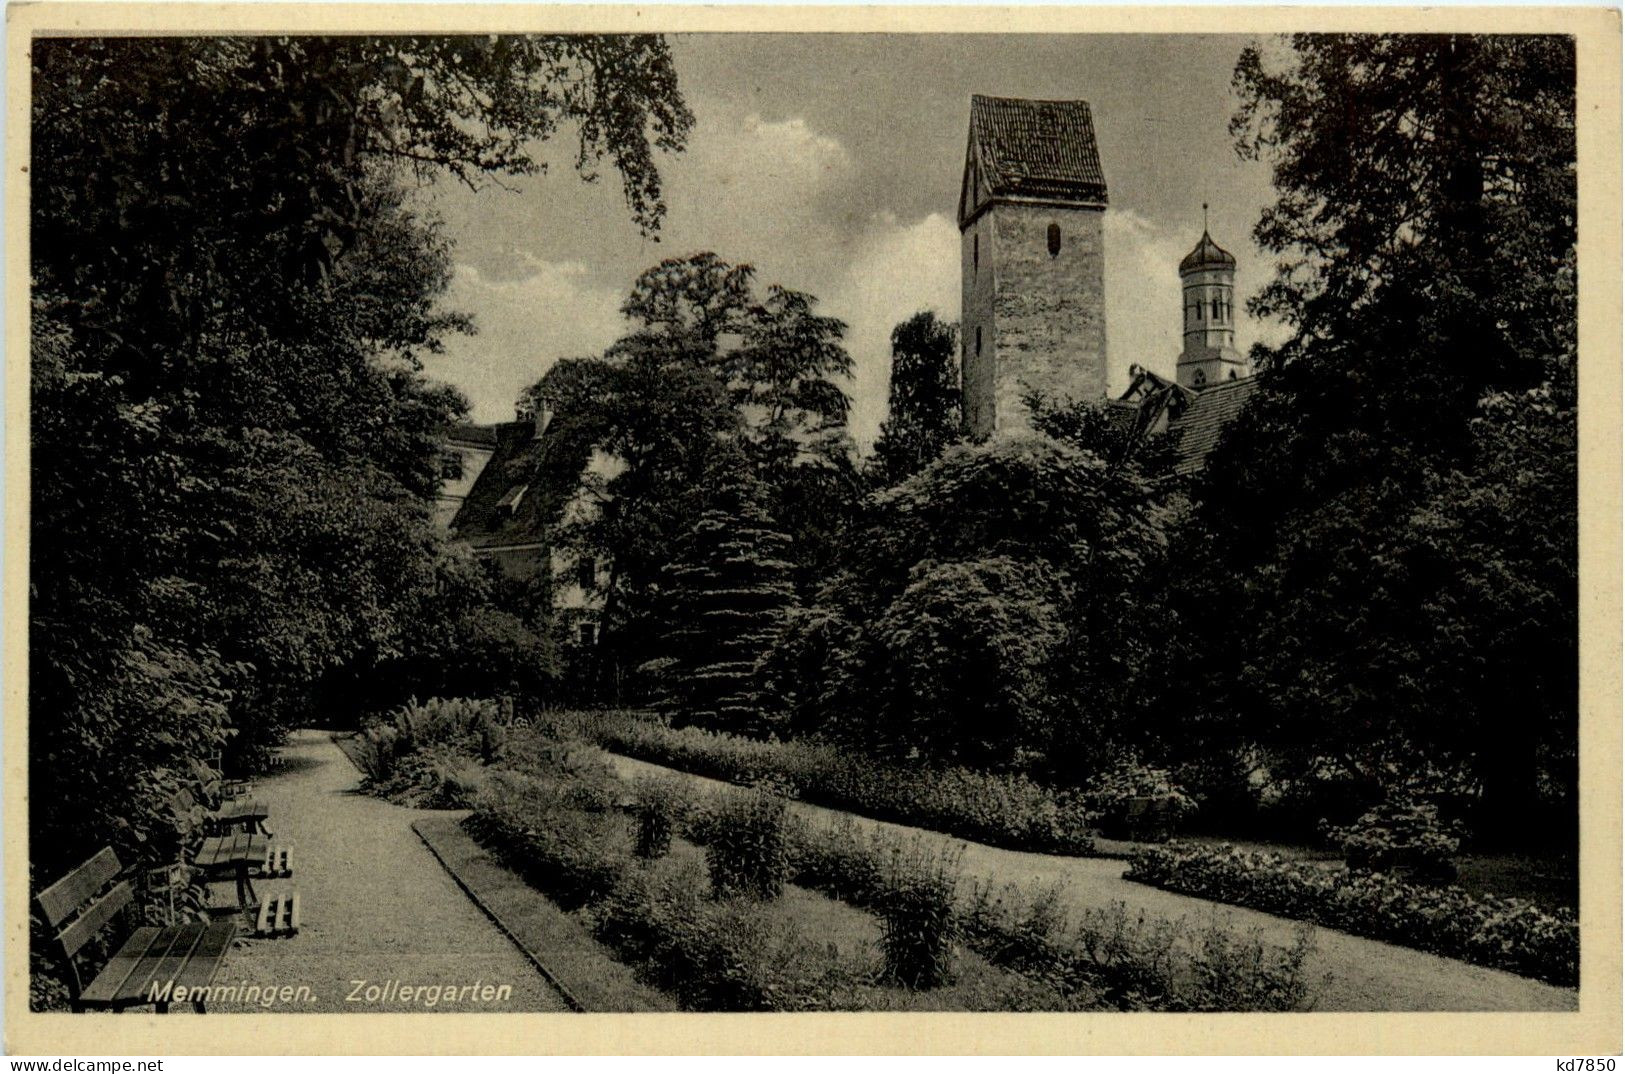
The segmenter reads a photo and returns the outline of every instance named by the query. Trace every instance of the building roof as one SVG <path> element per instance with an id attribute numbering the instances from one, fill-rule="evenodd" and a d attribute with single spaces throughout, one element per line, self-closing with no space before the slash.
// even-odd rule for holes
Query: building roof
<path id="1" fill-rule="evenodd" d="M 517 421 L 476 428 L 488 429 L 494 452 L 467 494 L 451 525 L 451 535 L 477 549 L 542 542 L 578 485 L 588 452 L 573 422 L 551 421 L 539 438 L 533 421 Z"/>
<path id="2" fill-rule="evenodd" d="M 1234 256 L 1220 247 L 1212 239 L 1205 228 L 1201 238 L 1192 250 L 1180 263 L 1179 270 L 1183 273 L 1209 268 L 1235 268 L 1236 262 Z"/>
<path id="3" fill-rule="evenodd" d="M 1089 105 L 1084 100 L 1057 101 L 1018 99 L 976 95 L 972 97 L 969 155 L 978 165 L 987 196 L 1010 195 L 1102 203 L 1107 200 L 1107 185 L 1101 166 Z M 962 211 L 975 209 L 967 204 Z"/>
<path id="4" fill-rule="evenodd" d="M 1167 434 L 1172 438 L 1176 453 L 1175 472 L 1182 475 L 1195 473 L 1201 469 L 1225 430 L 1239 415 L 1258 386 L 1259 380 L 1255 377 L 1245 377 L 1212 386 L 1192 394 L 1189 403 L 1181 413 L 1170 421 Z"/>

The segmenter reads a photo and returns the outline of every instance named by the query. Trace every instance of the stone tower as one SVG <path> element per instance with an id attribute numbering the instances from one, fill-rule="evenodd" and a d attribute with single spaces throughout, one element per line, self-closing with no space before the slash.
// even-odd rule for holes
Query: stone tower
<path id="1" fill-rule="evenodd" d="M 1082 101 L 1044 101 L 976 96 L 972 97 L 969 136 L 958 215 L 962 238 L 962 389 L 967 428 L 977 438 L 1027 427 L 1029 416 L 1022 399 L 1032 390 L 1079 399 L 1103 398 L 1107 386 L 1104 299 L 1103 217 L 1108 198 L 1088 104 Z"/>
<path id="2" fill-rule="evenodd" d="M 1219 383 L 1242 378 L 1251 374 L 1250 366 L 1235 347 L 1233 294 L 1236 260 L 1211 239 L 1206 226 L 1206 208 L 1204 203 L 1204 232 L 1195 247 L 1180 263 L 1183 303 L 1183 348 L 1177 363 L 1176 378 L 1180 386 L 1198 390 Z"/>

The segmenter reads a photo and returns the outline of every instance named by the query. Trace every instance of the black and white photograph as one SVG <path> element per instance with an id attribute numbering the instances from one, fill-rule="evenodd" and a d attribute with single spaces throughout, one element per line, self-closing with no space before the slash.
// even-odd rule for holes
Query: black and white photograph
<path id="1" fill-rule="evenodd" d="M 26 1008 L 66 1035 L 178 1026 L 231 1051 L 238 1016 L 361 1015 L 558 1014 L 504 1025 L 538 1047 L 573 1015 L 870 1012 L 941 1019 L 960 1013 L 1147 1015 L 1481 1012 L 1580 1015 L 1618 1031 L 1619 769 L 1582 781 L 1583 605 L 1618 618 L 1618 547 L 1597 575 L 1581 559 L 1588 495 L 1618 507 L 1618 459 L 1583 467 L 1580 386 L 1599 363 L 1617 391 L 1619 323 L 1582 334 L 1580 42 L 1560 19 L 1514 32 L 997 32 L 997 22 L 839 32 L 663 30 L 658 16 L 598 31 L 176 32 L 33 31 L 22 70 L 21 234 L 12 233 L 16 333 L 9 426 L 27 431 L 10 489 L 27 527 L 10 545 L 8 765 L 13 891 L 27 882 Z M 1593 701 L 1617 751 L 1618 696 Z M 1591 663 L 1617 685 L 1617 648 Z M 1580 942 L 1603 916 L 1609 951 Z M 1582 821 L 1605 798 L 1613 828 Z"/>

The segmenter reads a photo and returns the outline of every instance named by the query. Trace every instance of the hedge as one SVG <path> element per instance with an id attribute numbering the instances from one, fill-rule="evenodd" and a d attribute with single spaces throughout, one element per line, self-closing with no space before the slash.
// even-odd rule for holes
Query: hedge
<path id="1" fill-rule="evenodd" d="M 567 729 L 615 752 L 745 786 L 764 781 L 790 783 L 799 798 L 885 820 L 933 829 L 991 845 L 1014 849 L 1083 856 L 1096 852 L 1084 801 L 1077 795 L 1054 791 L 1022 775 L 985 773 L 960 767 L 900 766 L 881 762 L 827 743 L 803 740 L 780 742 L 760 741 L 691 727 L 676 729 L 628 712 L 594 712 L 559 717 Z"/>
<path id="2" fill-rule="evenodd" d="M 1310 863 L 1290 861 L 1272 854 L 1239 850 L 1227 845 L 1212 847 L 1176 843 L 1136 852 L 1124 877 L 1168 890 L 1260 910 L 1566 986 L 1579 984 L 1579 935 L 1577 918 L 1571 911 L 1546 912 L 1524 899 L 1472 895 L 1459 887 L 1413 884 L 1386 873 L 1326 868 Z"/>

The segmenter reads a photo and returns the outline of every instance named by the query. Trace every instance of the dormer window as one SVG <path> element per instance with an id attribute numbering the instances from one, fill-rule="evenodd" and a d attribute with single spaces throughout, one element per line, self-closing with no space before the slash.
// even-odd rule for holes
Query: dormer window
<path id="1" fill-rule="evenodd" d="M 528 485 L 520 485 L 510 488 L 498 502 L 496 507 L 500 511 L 506 511 L 510 517 L 516 516 L 519 506 L 528 490 Z"/>

